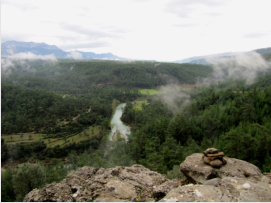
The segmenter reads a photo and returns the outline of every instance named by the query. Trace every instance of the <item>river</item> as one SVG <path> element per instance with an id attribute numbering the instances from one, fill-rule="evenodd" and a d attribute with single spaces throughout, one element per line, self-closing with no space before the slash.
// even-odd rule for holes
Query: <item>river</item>
<path id="1" fill-rule="evenodd" d="M 114 114 L 111 120 L 111 126 L 113 126 L 109 135 L 109 140 L 112 141 L 112 138 L 118 133 L 120 133 L 120 136 L 126 140 L 127 141 L 128 139 L 126 135 L 129 135 L 130 133 L 130 127 L 125 125 L 120 119 L 123 113 L 124 108 L 126 105 L 126 103 L 122 103 L 118 105 Z"/>

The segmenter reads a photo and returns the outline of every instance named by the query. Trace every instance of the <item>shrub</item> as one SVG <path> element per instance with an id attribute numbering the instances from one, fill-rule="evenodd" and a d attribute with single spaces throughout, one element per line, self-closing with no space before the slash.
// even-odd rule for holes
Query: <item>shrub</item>
<path id="1" fill-rule="evenodd" d="M 24 196 L 34 189 L 37 188 L 44 186 L 46 179 L 45 171 L 43 166 L 40 165 L 40 163 L 32 164 L 28 163 L 24 163 L 26 164 L 22 164 L 19 168 L 13 170 L 12 184 L 13 184 L 15 195 L 16 193 L 16 201 L 23 201 Z"/>
<path id="2" fill-rule="evenodd" d="M 173 169 L 167 172 L 166 177 L 166 178 L 171 179 L 184 179 L 185 177 L 182 173 L 181 171 L 180 173 L 180 167 L 179 165 L 175 165 L 174 167 L 173 165 Z"/>

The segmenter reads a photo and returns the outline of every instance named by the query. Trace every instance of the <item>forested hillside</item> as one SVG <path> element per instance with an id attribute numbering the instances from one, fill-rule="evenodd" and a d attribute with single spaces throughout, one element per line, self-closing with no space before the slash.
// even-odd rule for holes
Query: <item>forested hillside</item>
<path id="1" fill-rule="evenodd" d="M 39 88 L 60 93 L 75 94 L 84 94 L 88 93 L 90 85 L 101 85 L 108 84 L 113 85 L 116 87 L 127 87 L 150 88 L 174 82 L 191 84 L 196 82 L 198 78 L 205 77 L 211 74 L 212 68 L 209 66 L 190 64 L 159 63 L 143 62 L 123 62 L 103 61 L 67 62 L 49 63 L 45 64 L 40 61 L 36 61 L 33 65 L 30 61 L 31 68 L 28 68 L 28 66 L 18 62 L 13 64 L 15 65 L 8 69 L 10 74 L 2 74 L 2 82 L 6 83 L 15 84 L 32 88 Z"/>
<path id="2" fill-rule="evenodd" d="M 201 84 L 188 91 L 180 90 L 180 84 L 194 84 L 202 78 L 211 77 L 213 69 L 209 66 L 190 64 L 181 64 L 142 62 L 82 61 L 69 60 L 56 62 L 32 61 L 13 61 L 11 66 L 2 69 L 2 83 L 1 96 L 2 114 L 1 121 L 2 131 L 1 154 L 1 161 L 5 163 L 11 160 L 15 161 L 26 162 L 31 159 L 42 162 L 45 166 L 35 165 L 46 178 L 41 185 L 47 183 L 58 182 L 65 178 L 69 171 L 84 166 L 104 167 L 127 166 L 134 164 L 141 164 L 152 170 L 165 174 L 169 178 L 180 178 L 181 176 L 177 166 L 189 155 L 213 147 L 225 152 L 226 156 L 235 157 L 257 165 L 263 172 L 270 172 L 271 166 L 270 152 L 271 144 L 271 99 L 270 74 L 261 72 L 252 85 L 248 85 L 245 80 L 234 80 L 210 85 Z M 122 138 L 114 142 L 108 141 L 110 126 L 110 119 L 119 101 L 127 103 L 122 116 L 122 121 L 131 126 L 131 132 L 126 143 Z M 1 191 L 5 200 L 13 201 L 15 197 L 13 188 L 16 184 L 11 177 L 19 178 L 8 170 L 3 175 L 2 179 L 6 184 Z M 145 101 L 137 109 L 131 102 L 137 99 Z M 25 140 L 25 132 L 36 132 L 29 136 L 29 140 Z M 16 199 L 21 200 L 26 193 L 19 193 Z M 19 137 L 14 145 L 12 135 Z M 157 88 L 149 93 L 145 88 Z M 38 138 L 31 141 L 31 136 Z M 161 90 L 157 91 L 159 86 L 163 86 Z"/>
<path id="3" fill-rule="evenodd" d="M 258 78 L 256 84 L 251 87 L 245 87 L 245 81 L 227 82 L 212 86 L 208 88 L 202 88 L 191 92 L 191 101 L 183 111 L 175 116 L 173 114 L 164 103 L 158 100 L 145 107 L 144 111 L 137 111 L 133 110 L 131 105 L 126 106 L 123 118 L 124 121 L 133 125 L 131 134 L 128 145 L 131 158 L 137 162 L 147 166 L 152 169 L 164 173 L 169 170 L 175 165 L 180 163 L 190 154 L 194 152 L 200 152 L 206 148 L 212 146 L 224 151 L 226 155 L 247 161 L 256 165 L 264 171 L 269 172 L 271 168 L 270 150 L 271 146 L 271 89 L 269 81 L 270 75 L 266 75 Z M 181 106 L 182 100 L 176 101 Z"/>
<path id="4" fill-rule="evenodd" d="M 85 125 L 100 124 L 112 115 L 111 104 L 114 98 L 120 101 L 130 101 L 138 97 L 139 94 L 136 88 L 148 88 L 166 84 L 171 82 L 188 83 L 194 83 L 198 77 L 205 77 L 212 72 L 212 68 L 208 66 L 184 64 L 163 64 L 140 62 L 132 62 L 128 63 L 105 61 L 92 61 L 80 62 L 74 61 L 51 63 L 46 63 L 41 60 L 32 61 L 27 60 L 23 61 L 13 61 L 13 65 L 2 71 L 2 133 L 12 133 L 36 131 L 55 132 L 54 128 L 62 121 L 70 121 L 79 114 L 85 114 L 79 117 L 77 125 L 73 127 L 74 131 L 82 131 Z M 86 113 L 91 106 L 91 112 Z"/>
<path id="5" fill-rule="evenodd" d="M 107 87 L 93 87 L 88 90 L 88 94 L 84 95 L 80 95 L 77 97 L 67 95 L 63 95 L 39 89 L 33 89 L 2 83 L 1 96 L 2 120 L 1 118 L 2 129 L 2 133 L 22 133 L 42 130 L 43 133 L 56 133 L 60 131 L 67 132 L 81 132 L 86 127 L 94 124 L 108 126 L 108 120 L 112 114 L 111 102 L 115 99 L 122 101 L 133 100 L 139 96 L 138 90 L 131 90 L 127 88 L 121 88 L 119 89 Z M 58 127 L 64 120 L 68 123 L 66 126 L 71 125 L 70 128 L 64 127 Z M 76 122 L 72 122 L 72 118 L 78 115 L 80 115 Z M 91 108 L 91 112 L 87 110 Z"/>

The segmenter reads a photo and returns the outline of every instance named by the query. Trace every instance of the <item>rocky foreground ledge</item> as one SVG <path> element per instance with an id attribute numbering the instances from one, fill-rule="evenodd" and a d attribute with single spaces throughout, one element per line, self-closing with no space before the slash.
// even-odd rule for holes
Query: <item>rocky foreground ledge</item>
<path id="1" fill-rule="evenodd" d="M 244 161 L 232 158 L 224 157 L 227 163 L 219 168 L 214 168 L 203 161 L 202 154 L 193 154 L 187 157 L 185 161 L 180 165 L 181 170 L 190 182 L 195 183 L 182 186 L 180 181 L 176 180 L 168 180 L 160 174 L 152 171 L 140 165 L 134 165 L 131 167 L 118 167 L 106 169 L 102 168 L 85 167 L 81 168 L 76 171 L 69 174 L 62 182 L 50 184 L 41 189 L 35 189 L 26 195 L 24 202 L 33 201 L 37 202 L 50 201 L 78 202 L 91 201 L 97 202 L 128 201 L 162 201 L 174 202 L 207 201 L 217 201 L 215 202 L 225 201 L 229 202 L 234 201 L 256 201 L 254 202 L 264 201 L 271 202 L 271 183 L 269 178 L 261 174 L 260 170 L 256 166 Z"/>

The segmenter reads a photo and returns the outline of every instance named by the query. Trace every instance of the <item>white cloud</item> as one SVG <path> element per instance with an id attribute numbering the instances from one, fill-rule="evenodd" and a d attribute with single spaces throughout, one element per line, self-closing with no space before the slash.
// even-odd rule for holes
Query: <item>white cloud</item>
<path id="1" fill-rule="evenodd" d="M 5 58 L 1 58 L 1 70 L 2 74 L 10 74 L 13 68 L 18 68 L 18 66 L 21 70 L 28 71 L 36 71 L 32 68 L 31 61 L 36 60 L 43 60 L 45 64 L 46 63 L 55 63 L 57 60 L 55 56 L 53 55 L 36 55 L 30 52 L 26 52 L 28 53 L 19 53 L 9 56 Z"/>
<path id="2" fill-rule="evenodd" d="M 69 54 L 67 54 L 67 57 L 75 59 L 82 59 L 82 54 L 78 52 L 74 51 L 73 52 L 69 52 Z"/>
<path id="3" fill-rule="evenodd" d="M 158 95 L 158 96 L 168 107 L 173 113 L 174 114 L 180 113 L 183 109 L 187 107 L 187 106 L 190 102 L 190 99 L 189 90 L 186 90 L 181 88 L 177 85 L 173 84 L 170 84 L 166 86 L 162 86 L 160 89 L 161 93 L 162 91 L 163 93 Z"/>
<path id="4" fill-rule="evenodd" d="M 7 59 L 5 59 L 1 58 L 1 69 L 2 71 L 6 71 L 9 67 L 13 67 L 14 65 L 12 61 L 13 60 Z"/>
<path id="5" fill-rule="evenodd" d="M 216 56 L 214 57 L 207 58 L 207 61 L 211 63 L 215 63 L 214 66 L 214 70 L 213 77 L 206 80 L 205 82 L 214 82 L 212 83 L 221 82 L 226 80 L 237 79 L 245 79 L 247 83 L 248 84 L 252 84 L 257 75 L 258 72 L 265 72 L 271 68 L 271 63 L 266 61 L 261 55 L 255 52 L 248 52 L 250 53 L 241 54 L 231 57 L 231 60 L 227 59 L 224 59 Z"/>
<path id="6" fill-rule="evenodd" d="M 54 62 L 58 60 L 56 58 L 53 54 L 49 55 L 36 55 L 30 52 L 26 52 L 28 53 L 19 53 L 9 56 L 8 57 L 8 58 L 13 59 L 21 59 L 36 60 L 40 59 L 41 60 L 47 60 L 52 61 Z"/>

